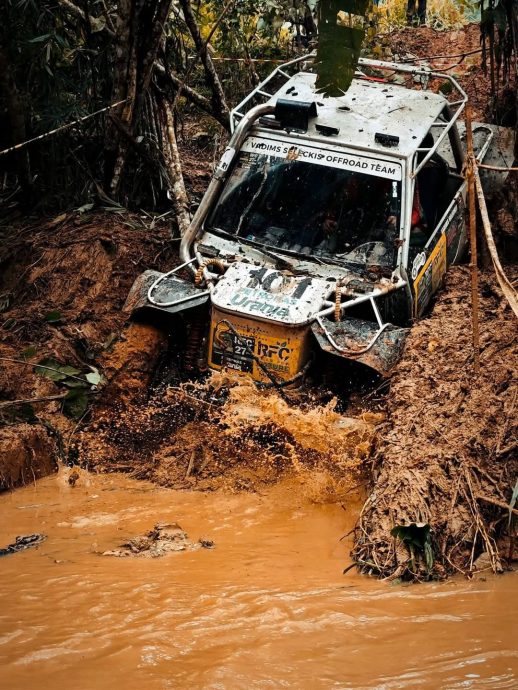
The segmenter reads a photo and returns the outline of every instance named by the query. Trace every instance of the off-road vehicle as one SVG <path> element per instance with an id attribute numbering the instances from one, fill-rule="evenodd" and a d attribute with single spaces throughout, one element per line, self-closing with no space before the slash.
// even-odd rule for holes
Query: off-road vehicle
<path id="1" fill-rule="evenodd" d="M 187 376 L 222 367 L 245 373 L 264 384 L 286 385 L 301 381 L 307 372 L 331 371 L 339 379 L 341 360 L 355 360 L 386 376 L 399 357 L 409 324 L 424 313 L 450 265 L 462 259 L 467 244 L 465 214 L 467 184 L 463 174 L 465 150 L 460 119 L 468 98 L 455 79 L 423 68 L 362 59 L 350 89 L 340 97 L 325 98 L 315 90 L 316 75 L 311 71 L 311 58 L 303 57 L 279 67 L 232 112 L 233 134 L 180 246 L 180 264 L 165 274 L 147 270 L 134 284 L 125 307 L 136 318 L 153 311 L 174 340 L 180 369 Z M 508 165 L 512 142 L 506 130 L 484 124 L 473 126 L 477 158 Z M 497 178 L 486 175 L 485 182 L 488 190 Z"/>

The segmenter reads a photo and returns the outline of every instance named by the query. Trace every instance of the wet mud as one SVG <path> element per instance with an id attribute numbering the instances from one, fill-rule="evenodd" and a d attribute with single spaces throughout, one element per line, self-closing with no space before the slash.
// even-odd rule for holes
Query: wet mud
<path id="1" fill-rule="evenodd" d="M 518 473 L 517 441 L 518 437 L 518 342 L 516 336 L 516 319 L 499 290 L 493 272 L 487 271 L 480 276 L 480 373 L 474 371 L 471 314 L 467 296 L 471 277 L 467 267 L 457 267 L 449 271 L 446 285 L 430 315 L 415 324 L 407 340 L 405 355 L 394 372 L 387 408 L 387 422 L 381 433 L 375 458 L 372 490 L 362 512 L 353 555 L 364 571 L 390 577 L 427 577 L 426 567 L 411 564 L 409 550 L 392 537 L 391 530 L 394 525 L 408 525 L 415 521 L 429 524 L 434 555 L 433 576 L 441 577 L 446 573 L 462 572 L 469 575 L 481 568 L 499 572 L 514 565 L 513 550 L 508 541 L 514 530 L 509 523 L 509 504 Z M 482 554 L 486 557 L 482 566 L 476 561 Z M 516 270 L 508 266 L 509 275 L 516 277 Z"/>
<path id="2" fill-rule="evenodd" d="M 46 542 L 2 560 L 2 587 L 0 591 L 0 656 L 2 689 L 23 690 L 36 686 L 47 688 L 154 690 L 173 688 L 238 690 L 281 687 L 296 690 L 328 690 L 333 687 L 361 690 L 434 690 L 438 688 L 480 690 L 512 690 L 518 683 L 515 619 L 518 583 L 516 576 L 476 576 L 470 583 L 462 579 L 419 586 L 399 587 L 360 576 L 354 570 L 343 576 L 352 537 L 343 537 L 352 529 L 361 501 L 352 492 L 344 506 L 306 500 L 303 481 L 269 487 L 263 494 L 173 491 L 117 475 L 92 475 L 81 470 L 73 488 L 68 481 L 70 470 L 62 469 L 60 473 L 2 497 L 1 545 L 13 541 L 16 532 L 46 531 Z M 156 522 L 179 523 L 193 540 L 213 540 L 216 547 L 167 554 L 161 558 L 112 558 L 100 554 L 150 529 Z"/>
<path id="3" fill-rule="evenodd" d="M 161 388 L 150 398 L 142 397 L 142 377 L 137 378 L 132 398 L 130 386 L 133 375 L 127 372 L 123 377 L 125 390 L 123 399 L 112 403 L 112 394 L 101 400 L 92 424 L 77 433 L 72 454 L 82 466 L 103 471 L 126 471 L 133 477 L 152 480 L 162 485 L 186 489 L 214 490 L 221 488 L 236 490 L 257 491 L 286 477 L 315 474 L 328 486 L 329 500 L 337 500 L 342 493 L 362 481 L 362 464 L 369 456 L 373 446 L 376 426 L 384 420 L 383 414 L 373 412 L 350 418 L 334 411 L 336 399 L 326 404 L 291 405 L 273 392 L 259 391 L 253 382 L 241 377 L 213 373 L 205 383 Z"/>

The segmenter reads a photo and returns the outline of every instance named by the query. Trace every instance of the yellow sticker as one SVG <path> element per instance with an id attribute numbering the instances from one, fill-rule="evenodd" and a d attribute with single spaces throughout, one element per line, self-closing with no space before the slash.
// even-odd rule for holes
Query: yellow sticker
<path id="1" fill-rule="evenodd" d="M 213 313 L 209 347 L 209 366 L 215 369 L 228 368 L 240 372 L 251 374 L 255 380 L 264 381 L 268 379 L 264 369 L 268 370 L 277 378 L 283 380 L 289 379 L 299 372 L 309 358 L 310 333 L 308 326 L 288 328 L 282 324 L 260 322 L 253 319 L 224 314 L 215 309 Z M 262 367 L 257 364 L 260 360 Z"/>
<path id="2" fill-rule="evenodd" d="M 437 290 L 446 271 L 446 236 L 442 233 L 439 239 L 433 250 L 414 281 L 415 303 L 415 316 L 421 316 L 430 300 L 432 296 Z"/>

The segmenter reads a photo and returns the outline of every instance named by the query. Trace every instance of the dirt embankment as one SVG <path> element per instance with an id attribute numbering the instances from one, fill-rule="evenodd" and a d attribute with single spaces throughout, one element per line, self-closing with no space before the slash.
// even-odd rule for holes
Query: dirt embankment
<path id="1" fill-rule="evenodd" d="M 9 488 L 55 470 L 57 457 L 64 458 L 70 440 L 79 420 L 63 415 L 63 400 L 48 401 L 43 399 L 67 394 L 62 384 L 34 371 L 35 364 L 49 359 L 71 367 L 82 374 L 95 371 L 117 338 L 126 318 L 121 309 L 134 277 L 147 268 L 169 268 L 175 254 L 175 243 L 169 243 L 170 223 L 152 223 L 151 219 L 135 215 L 99 213 L 84 216 L 67 213 L 46 222 L 2 229 L 3 239 L 0 255 L 0 425 L 0 446 L 3 450 L 0 474 L 0 489 Z M 91 400 L 96 396 L 93 386 L 87 393 Z M 6 404 L 15 400 L 23 401 L 15 406 Z"/>
<path id="2" fill-rule="evenodd" d="M 491 82 L 489 74 L 484 70 L 481 62 L 480 29 L 479 24 L 472 23 L 458 30 L 448 31 L 437 31 L 428 27 L 408 28 L 392 33 L 389 38 L 390 46 L 395 59 L 413 64 L 418 62 L 413 57 L 426 62 L 437 72 L 446 73 L 457 80 L 468 95 L 475 121 L 486 122 L 493 115 L 490 111 L 490 98 Z"/>
<path id="3" fill-rule="evenodd" d="M 428 576 L 423 558 L 420 566 L 410 561 L 408 549 L 390 534 L 395 525 L 407 526 L 416 522 L 430 525 L 434 562 L 430 572 L 436 576 L 456 571 L 469 572 L 482 552 L 487 554 L 486 566 L 500 572 L 508 555 L 508 540 L 496 541 L 507 534 L 508 506 L 518 473 L 518 378 L 518 342 L 516 336 L 516 319 L 501 294 L 491 272 L 482 275 L 480 287 L 480 330 L 481 334 L 480 374 L 474 372 L 470 301 L 470 275 L 467 267 L 456 267 L 449 273 L 446 286 L 430 316 L 415 324 L 407 341 L 404 356 L 393 375 L 388 403 L 388 421 L 378 437 L 378 447 L 373 466 L 374 485 L 361 515 L 353 555 L 362 570 L 383 576 L 398 577 Z M 417 544 L 415 550 L 418 558 L 421 545 Z"/>

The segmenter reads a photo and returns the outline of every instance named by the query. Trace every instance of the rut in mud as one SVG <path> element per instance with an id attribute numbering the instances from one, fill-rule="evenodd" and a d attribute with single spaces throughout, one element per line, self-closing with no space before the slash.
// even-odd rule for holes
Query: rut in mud
<path id="1" fill-rule="evenodd" d="M 188 386 L 179 388 L 156 387 L 154 371 L 167 346 L 167 334 L 143 323 L 126 326 L 122 306 L 134 278 L 145 268 L 168 269 L 175 259 L 166 224 L 150 227 L 150 220 L 130 215 L 118 216 L 94 215 L 85 218 L 72 214 L 56 218 L 41 227 L 28 226 L 7 244 L 2 263 L 12 269 L 3 273 L 2 292 L 6 297 L 0 348 L 0 389 L 4 401 L 30 400 L 33 402 L 1 408 L 0 445 L 13 451 L 5 456 L 0 477 L 2 489 L 26 483 L 56 470 L 55 458 L 101 471 L 121 471 L 169 486 L 210 490 L 221 487 L 237 490 L 254 490 L 288 476 L 304 477 L 308 472 L 318 475 L 319 485 L 332 501 L 361 480 L 359 471 L 373 444 L 375 427 L 383 417 L 375 413 L 348 419 L 333 411 L 334 403 L 290 407 L 275 394 L 259 393 L 253 385 L 215 376 L 197 391 Z M 36 364 L 49 359 L 85 373 L 93 368 L 101 372 L 106 384 L 91 389 L 87 410 L 75 418 L 65 415 L 62 400 L 46 400 L 65 393 L 62 383 L 37 373 Z M 18 280 L 25 273 L 28 277 L 26 285 Z M 220 391 L 228 389 L 225 402 Z"/>
<path id="2" fill-rule="evenodd" d="M 128 472 L 132 476 L 176 488 L 254 490 L 288 477 L 296 477 L 301 481 L 316 473 L 327 487 L 327 500 L 338 500 L 341 494 L 360 482 L 362 462 L 371 452 L 376 427 L 384 418 L 384 414 L 367 412 L 356 418 L 348 418 L 334 411 L 336 400 L 324 405 L 292 406 L 275 393 L 258 391 L 253 382 L 214 373 L 206 383 L 163 388 L 149 398 L 142 396 L 142 379 L 134 390 L 135 398 L 128 402 L 128 381 L 134 378 L 131 374 L 124 377 L 126 403 L 114 401 L 111 395 L 100 402 L 92 423 L 77 435 L 72 452 L 80 463 L 91 469 Z"/>

